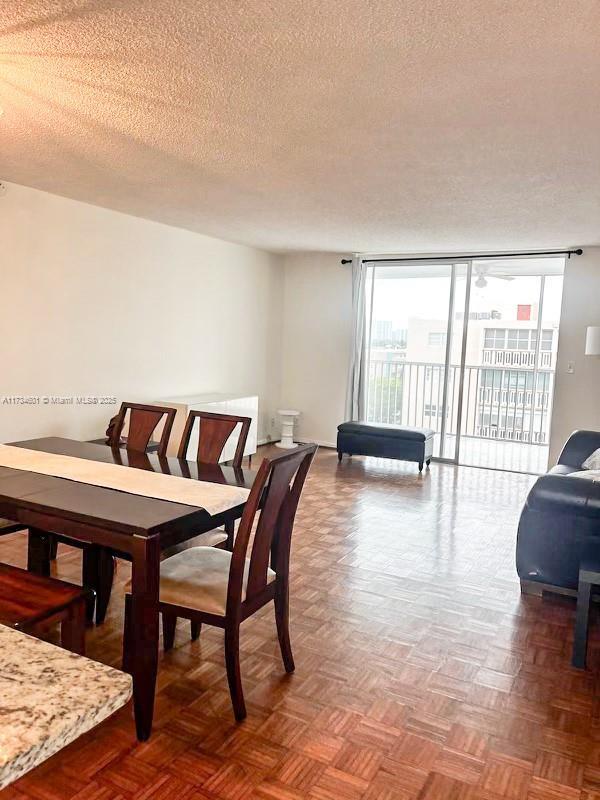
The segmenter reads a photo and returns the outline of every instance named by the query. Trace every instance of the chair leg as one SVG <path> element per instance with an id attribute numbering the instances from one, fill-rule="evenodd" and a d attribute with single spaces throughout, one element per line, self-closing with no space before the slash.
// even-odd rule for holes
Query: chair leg
<path id="1" fill-rule="evenodd" d="M 114 576 L 115 560 L 110 551 L 100 548 L 98 555 L 98 576 L 96 606 L 96 625 L 103 624 L 105 618 L 107 609 L 110 599 Z"/>
<path id="2" fill-rule="evenodd" d="M 578 591 L 575 630 L 573 649 L 572 664 L 578 668 L 585 669 L 586 665 L 589 622 L 589 616 L 591 597 L 591 591 L 592 585 L 588 582 L 579 581 Z"/>
<path id="3" fill-rule="evenodd" d="M 246 716 L 246 709 L 243 694 L 243 690 L 240 671 L 239 648 L 239 623 L 228 624 L 225 630 L 225 658 L 229 688 L 235 717 L 237 721 L 243 720 Z"/>
<path id="4" fill-rule="evenodd" d="M 162 612 L 163 639 L 164 651 L 166 652 L 173 648 L 175 634 L 177 621 L 177 616 Z"/>
<path id="5" fill-rule="evenodd" d="M 130 594 L 125 595 L 124 616 L 123 645 L 122 667 L 123 671 L 131 674 L 132 670 L 132 665 L 131 661 L 133 644 L 132 617 L 132 598 Z"/>
<path id="6" fill-rule="evenodd" d="M 57 537 L 52 536 L 50 540 L 50 560 L 55 560 L 57 556 L 58 542 L 59 541 L 55 538 Z"/>
<path id="7" fill-rule="evenodd" d="M 85 636 L 86 604 L 84 599 L 72 605 L 68 612 L 68 616 L 61 621 L 61 643 L 62 647 L 74 653 L 81 655 L 85 655 Z"/>
<path id="8" fill-rule="evenodd" d="M 233 551 L 235 531 L 235 521 L 229 521 L 224 524 L 224 529 L 227 535 L 227 540 L 225 544 L 225 549 L 231 552 Z"/>
<path id="9" fill-rule="evenodd" d="M 98 587 L 98 548 L 95 546 L 84 546 L 82 553 L 82 584 L 86 589 L 90 590 L 86 606 L 86 619 L 88 623 L 93 623 Z"/>
<path id="10" fill-rule="evenodd" d="M 28 539 L 27 570 L 47 578 L 50 576 L 50 535 L 36 529 L 29 528 Z"/>
<path id="11" fill-rule="evenodd" d="M 290 673 L 294 672 L 295 668 L 290 639 L 289 630 L 289 593 L 287 588 L 276 592 L 274 600 L 276 622 L 279 642 L 283 661 L 286 672 Z"/>
<path id="12" fill-rule="evenodd" d="M 199 639 L 201 632 L 201 623 L 194 620 L 190 620 L 191 637 L 191 641 L 195 641 Z"/>

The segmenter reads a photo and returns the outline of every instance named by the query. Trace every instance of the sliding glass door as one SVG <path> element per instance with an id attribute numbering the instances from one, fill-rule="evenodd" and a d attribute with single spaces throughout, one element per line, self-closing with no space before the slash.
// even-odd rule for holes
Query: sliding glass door
<path id="1" fill-rule="evenodd" d="M 522 259 L 472 261 L 464 372 L 463 409 L 460 430 L 460 464 L 535 473 L 544 472 L 547 466 L 549 438 L 557 352 L 564 264 L 564 258 Z"/>
<path id="2" fill-rule="evenodd" d="M 457 307 L 464 309 L 464 300 L 457 299 L 455 290 L 457 265 L 445 263 L 424 264 L 378 265 L 369 268 L 367 282 L 368 377 L 366 394 L 367 420 L 391 424 L 433 428 L 436 432 L 433 456 L 453 459 L 457 456 L 446 442 L 446 433 L 451 416 L 458 414 L 449 401 L 456 377 L 450 363 L 450 355 L 459 343 L 462 326 L 455 318 Z"/>
<path id="3" fill-rule="evenodd" d="M 564 263 L 563 258 L 530 258 L 393 264 L 380 261 L 367 269 L 367 315 L 368 359 L 366 395 L 368 421 L 433 428 L 436 432 L 433 457 L 457 463 L 528 472 L 544 472 L 547 458 Z"/>

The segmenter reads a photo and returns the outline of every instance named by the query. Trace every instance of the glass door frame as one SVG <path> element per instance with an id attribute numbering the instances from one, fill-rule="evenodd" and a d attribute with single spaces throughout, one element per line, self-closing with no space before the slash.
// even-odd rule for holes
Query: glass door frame
<path id="1" fill-rule="evenodd" d="M 417 262 L 403 261 L 402 267 L 442 266 L 450 268 L 450 280 L 443 383 L 440 434 L 440 455 L 433 457 L 434 461 L 452 464 L 458 464 L 462 417 L 464 379 L 469 315 L 468 310 L 472 271 L 472 259 L 457 258 L 456 261 L 442 260 L 433 257 L 425 261 L 421 260 Z M 461 354 L 459 368 L 459 386 L 457 406 L 457 419 L 454 450 L 452 457 L 444 456 L 447 429 L 448 391 L 451 362 L 452 340 L 454 329 L 456 302 L 456 285 L 457 269 L 459 265 L 466 268 L 465 299 L 463 325 L 460 350 Z M 373 317 L 373 310 L 377 273 L 388 268 L 384 263 L 370 266 L 371 275 L 367 277 L 367 284 L 371 284 L 370 290 L 369 309 L 365 308 L 365 319 L 368 323 L 367 330 L 366 352 L 370 354 L 372 337 Z M 365 393 L 365 402 L 368 406 L 368 399 Z"/>
<path id="2" fill-rule="evenodd" d="M 471 310 L 474 263 L 489 260 L 481 257 L 475 258 L 438 259 L 434 257 L 418 261 L 402 260 L 402 266 L 413 268 L 427 266 L 450 267 L 450 282 L 448 298 L 448 308 L 441 405 L 440 442 L 439 455 L 432 457 L 435 461 L 456 465 L 461 464 L 461 445 L 462 433 L 465 426 L 465 386 L 470 315 Z M 367 365 L 370 358 L 373 322 L 373 309 L 376 281 L 377 277 L 382 275 L 387 268 L 398 265 L 391 260 L 387 264 L 381 261 L 370 266 L 371 274 L 367 279 L 371 283 L 369 308 L 365 308 L 367 327 L 367 339 L 366 343 Z M 540 280 L 533 377 L 534 395 L 540 364 L 540 360 L 544 305 L 547 274 L 538 273 Z M 460 338 L 460 354 L 458 366 L 458 390 L 454 378 L 451 382 L 450 376 L 452 356 L 453 337 L 456 333 L 456 312 L 460 302 L 464 309 L 461 332 L 457 334 Z M 448 413 L 452 408 L 449 391 L 456 392 L 456 425 L 453 425 L 454 414 L 449 418 Z M 448 456 L 445 442 L 449 436 L 454 436 L 454 447 Z M 514 256 L 506 255 L 504 259 L 526 260 L 526 256 Z M 458 290 L 459 280 L 465 279 L 464 293 Z M 529 425 L 532 430 L 536 420 L 532 412 Z M 448 433 L 448 427 L 455 427 L 455 432 Z M 492 262 L 502 260 L 498 257 L 488 259 Z M 531 258 L 539 258 L 532 254 Z"/>
<path id="3" fill-rule="evenodd" d="M 451 278 L 446 346 L 444 388 L 442 406 L 442 420 L 440 436 L 440 455 L 433 460 L 458 466 L 459 462 L 464 398 L 464 386 L 470 302 L 472 271 L 472 259 L 458 259 L 451 263 Z M 466 267 L 465 279 L 464 310 L 459 363 L 459 385 L 458 389 L 456 429 L 454 448 L 453 456 L 444 456 L 447 422 L 448 398 L 447 393 L 451 363 L 452 339 L 454 328 L 456 301 L 457 265 Z"/>

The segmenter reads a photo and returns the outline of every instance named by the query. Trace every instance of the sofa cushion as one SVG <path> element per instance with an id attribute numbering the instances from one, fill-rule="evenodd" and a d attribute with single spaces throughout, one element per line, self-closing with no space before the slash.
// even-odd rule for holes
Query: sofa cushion
<path id="1" fill-rule="evenodd" d="M 571 473 L 569 477 L 591 480 L 596 482 L 600 482 L 600 470 L 595 470 L 587 469 L 585 470 Z"/>
<path id="2" fill-rule="evenodd" d="M 573 473 L 577 472 L 579 468 L 563 464 L 558 464 L 549 469 L 547 474 L 558 475 L 570 475 Z"/>
<path id="3" fill-rule="evenodd" d="M 435 431 L 428 428 L 421 428 L 409 426 L 401 426 L 379 423 L 357 422 L 345 422 L 338 425 L 338 432 L 356 435 L 362 435 L 377 436 L 402 440 L 415 441 L 425 441 L 435 435 Z"/>
<path id="4" fill-rule="evenodd" d="M 583 469 L 590 470 L 600 470 L 600 448 L 598 448 L 584 461 L 582 465 Z"/>

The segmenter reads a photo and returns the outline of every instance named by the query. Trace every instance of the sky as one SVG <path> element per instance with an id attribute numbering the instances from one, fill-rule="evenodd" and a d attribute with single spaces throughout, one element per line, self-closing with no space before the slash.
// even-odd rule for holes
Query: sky
<path id="1" fill-rule="evenodd" d="M 450 264 L 436 267 L 400 268 L 377 267 L 373 306 L 375 320 L 391 320 L 394 329 L 407 329 L 409 317 L 447 320 L 450 286 Z M 509 269 L 515 276 L 513 280 L 505 280 L 488 275 L 486 288 L 475 287 L 475 274 L 471 286 L 471 311 L 501 311 L 504 322 L 516 318 L 517 304 L 538 305 L 540 293 L 540 276 L 521 274 L 525 270 L 533 271 L 539 264 L 539 260 L 527 259 L 513 265 Z M 546 278 L 545 284 L 543 322 L 558 325 L 562 295 L 562 275 L 551 275 Z M 466 270 L 462 267 L 457 267 L 455 310 L 460 311 L 464 309 L 466 281 Z M 421 277 L 400 277 L 403 269 L 406 275 L 414 275 L 417 268 Z M 398 276 L 388 279 L 379 276 L 387 274 Z"/>

